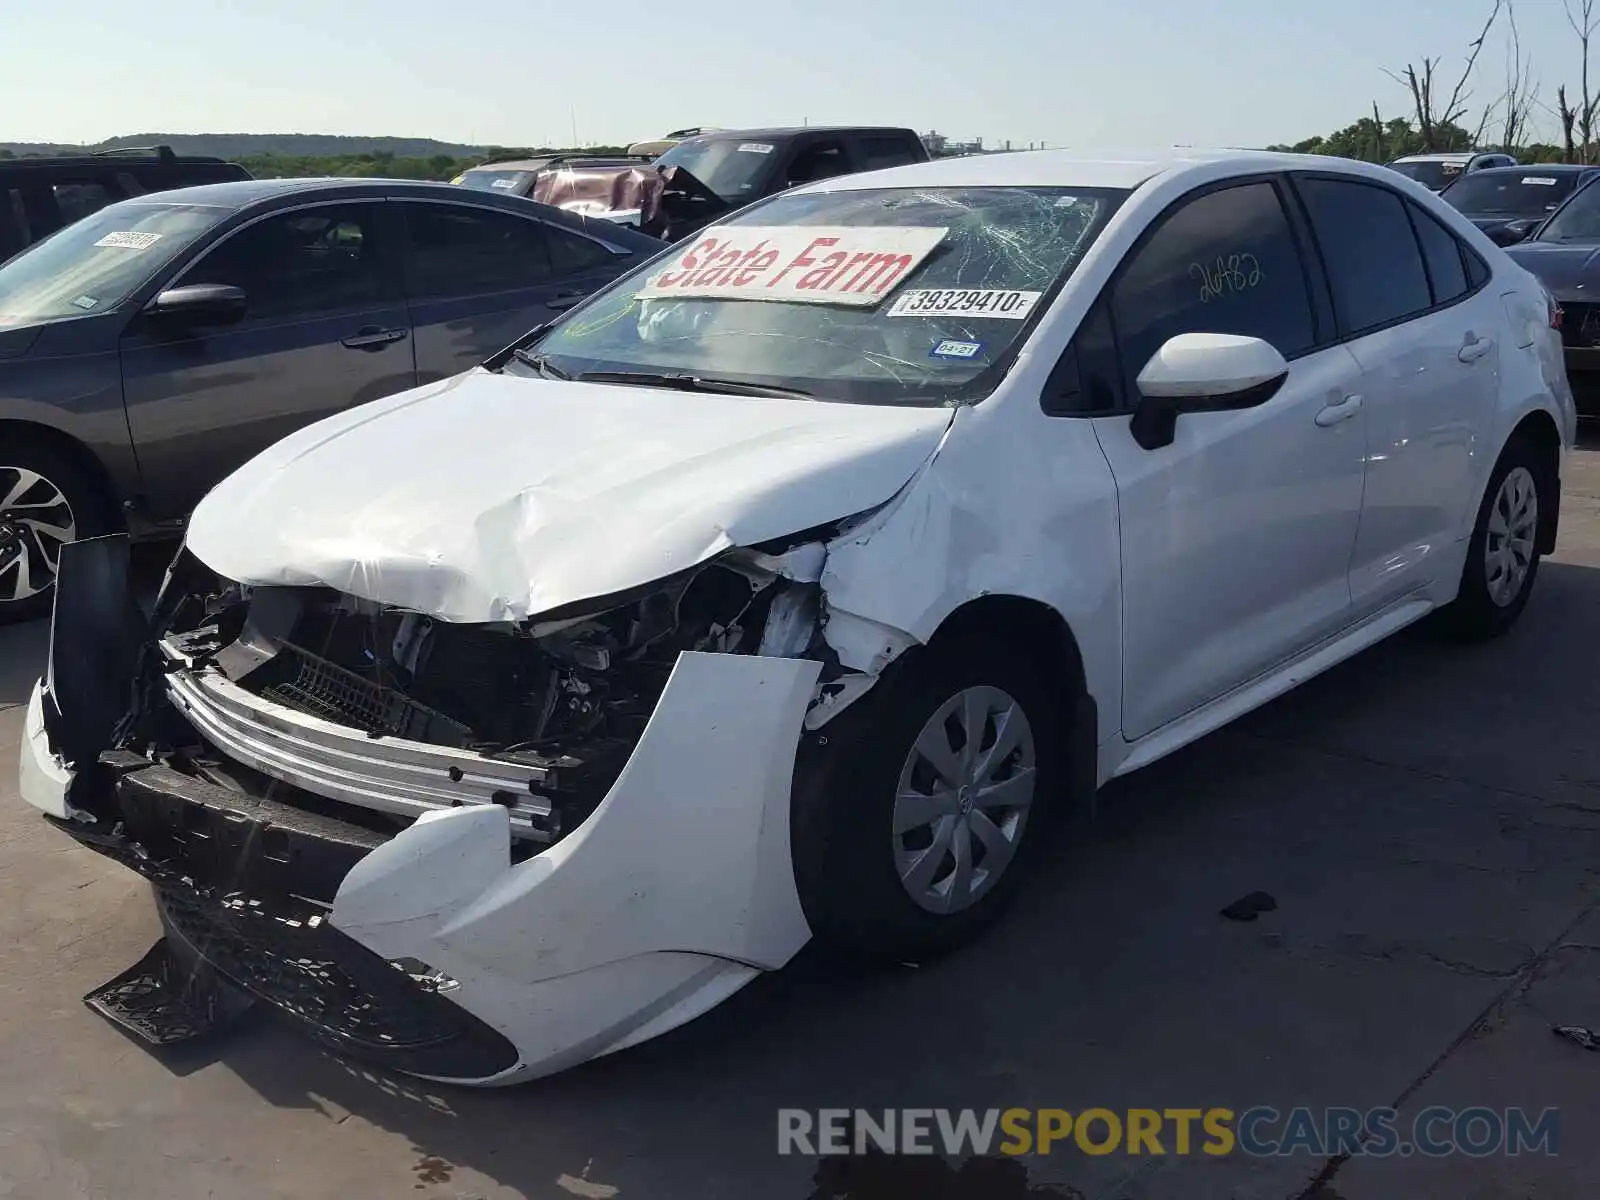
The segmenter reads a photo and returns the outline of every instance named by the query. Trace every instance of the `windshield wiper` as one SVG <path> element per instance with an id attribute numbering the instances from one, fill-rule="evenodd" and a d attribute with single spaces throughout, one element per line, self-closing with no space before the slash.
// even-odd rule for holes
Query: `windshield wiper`
<path id="1" fill-rule="evenodd" d="M 688 374 L 681 374 L 623 371 L 588 371 L 576 376 L 577 381 L 635 386 L 659 387 L 683 391 L 778 398 L 787 397 L 812 398 L 813 394 L 801 389 L 755 384 L 734 380 Z"/>
<path id="2" fill-rule="evenodd" d="M 545 377 L 564 381 L 573 379 L 569 373 L 554 365 L 546 356 L 519 347 L 513 350 L 513 356 L 519 361 L 532 367 Z"/>

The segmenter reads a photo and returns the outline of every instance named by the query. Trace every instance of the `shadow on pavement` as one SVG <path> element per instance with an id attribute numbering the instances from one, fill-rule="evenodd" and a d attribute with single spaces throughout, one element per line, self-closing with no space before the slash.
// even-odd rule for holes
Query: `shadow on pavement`
<path id="1" fill-rule="evenodd" d="M 1247 891 L 1266 862 L 1338 888 L 1342 860 L 1319 861 L 1291 841 L 1318 818 L 1356 847 L 1389 835 L 1382 806 L 1402 806 L 1424 831 L 1451 829 L 1462 817 L 1395 780 L 1453 771 L 1449 785 L 1509 806 L 1572 788 L 1600 788 L 1600 671 L 1572 647 L 1600 645 L 1600 569 L 1547 561 L 1527 616 L 1508 638 L 1468 648 L 1441 644 L 1421 632 L 1384 643 L 1223 732 L 1106 789 L 1096 829 L 1059 845 L 1008 918 L 972 949 L 921 969 L 850 971 L 809 952 L 693 1024 L 632 1050 L 549 1079 L 505 1091 L 473 1091 L 390 1077 L 333 1059 L 269 1023 L 218 1046 L 220 1060 L 271 1104 L 359 1117 L 410 1141 L 420 1189 L 466 1173 L 531 1196 L 747 1197 L 846 1200 L 1026 1200 L 1125 1193 L 1102 1180 L 1086 1193 L 1038 1177 L 1091 1169 L 1087 1158 L 950 1167 L 912 1159 L 817 1160 L 777 1155 L 778 1108 L 1005 1107 L 1013 1104 L 1106 1103 L 1104 1078 L 1079 1080 L 1076 1056 L 1163 1035 L 1158 1025 L 1139 1026 L 1153 983 L 1123 1000 L 1129 958 L 1175 959 L 1202 984 L 1215 964 L 1183 961 L 1188 945 L 1239 936 L 1215 915 L 1234 884 L 1207 859 L 1243 841 L 1239 886 Z M 1252 1078 L 1259 1028 L 1279 1038 L 1272 1076 L 1344 1081 L 1327 1062 L 1347 1059 L 1340 1037 L 1392 1022 L 1387 988 L 1359 993 L 1360 1012 L 1331 997 L 1309 1017 L 1287 1006 L 1308 1003 L 1265 968 L 1237 981 L 1240 1010 L 1206 1018 L 1170 1062 L 1131 1061 L 1130 1104 L 1174 1102 L 1175 1079 L 1220 1095 Z M 1249 797 L 1266 755 L 1300 754 L 1294 773 L 1344 755 L 1358 768 L 1390 770 L 1382 792 L 1354 796 L 1342 780 L 1322 798 L 1310 783 L 1279 810 Z M 1440 1028 L 1436 1045 L 1422 1037 L 1404 1039 L 1406 1079 L 1442 1051 L 1459 1029 Z M 1193 1184 L 1218 1162 L 1164 1178 L 1186 1198 L 1228 1194 Z M 1238 837 L 1211 831 L 1206 855 L 1182 839 L 1233 820 Z M 1295 1195 L 1319 1164 L 1303 1160 L 1278 1195 Z M 1078 1012 L 1099 1013 L 1100 1024 L 1074 1025 Z M 1283 1061 L 1284 1044 L 1303 1058 Z"/>

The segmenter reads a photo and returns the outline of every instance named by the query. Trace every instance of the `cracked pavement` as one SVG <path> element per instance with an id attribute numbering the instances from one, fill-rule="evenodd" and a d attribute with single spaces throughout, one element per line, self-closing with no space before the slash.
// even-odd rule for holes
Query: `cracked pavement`
<path id="1" fill-rule="evenodd" d="M 1600 1057 L 1550 1034 L 1552 1024 L 1600 1025 L 1600 547 L 1600 438 L 1568 467 L 1561 540 L 1519 628 L 1505 640 L 1464 650 L 1403 634 L 1186 751 L 1107 789 L 1096 826 L 1060 842 L 1007 921 L 969 952 L 924 969 L 853 975 L 806 957 L 686 1029 L 616 1057 L 513 1092 L 464 1092 L 348 1067 L 268 1023 L 255 1023 L 203 1051 L 157 1059 L 88 1012 L 78 998 L 143 955 L 157 930 L 137 880 L 51 832 L 16 799 L 12 770 L 26 689 L 45 651 L 40 626 L 0 631 L 0 1197 L 232 1198 L 482 1200 L 572 1197 L 904 1200 L 920 1175 L 909 1167 L 883 1181 L 775 1154 L 777 1107 L 1185 1107 L 1444 1105 L 1562 1109 L 1558 1158 L 1091 1158 L 1069 1149 L 989 1177 L 962 1170 L 982 1200 L 1079 1196 L 1089 1200 L 1486 1200 L 1589 1196 L 1600 1173 Z M 1222 920 L 1219 908 L 1256 889 L 1273 894 L 1279 907 L 1248 924 Z"/>

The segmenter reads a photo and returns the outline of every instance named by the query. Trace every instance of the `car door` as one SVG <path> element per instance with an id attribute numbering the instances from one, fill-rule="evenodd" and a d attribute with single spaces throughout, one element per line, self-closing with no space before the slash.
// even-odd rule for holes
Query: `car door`
<path id="1" fill-rule="evenodd" d="M 532 205 L 528 214 L 448 201 L 412 200 L 394 202 L 405 219 L 405 288 L 415 334 L 419 381 L 428 382 L 464 372 L 579 301 L 616 274 L 628 256 L 616 254 L 599 242 L 539 219 Z"/>
<path id="2" fill-rule="evenodd" d="M 1120 523 L 1124 635 L 1124 734 L 1131 739 L 1148 734 L 1334 634 L 1349 621 L 1348 567 L 1359 521 L 1365 450 L 1361 406 L 1351 400 L 1359 379 L 1358 363 L 1333 337 L 1324 295 L 1307 257 L 1307 240 L 1288 207 L 1284 181 L 1257 177 L 1192 194 L 1164 214 L 1127 257 L 1079 337 L 1093 406 L 1116 414 L 1093 416 L 1094 428 L 1116 480 Z M 1137 399 L 1135 377 L 1173 335 L 1197 332 L 1256 336 L 1274 345 L 1289 362 L 1288 376 L 1276 394 L 1256 408 L 1179 416 L 1172 444 L 1148 451 L 1133 438 L 1129 414 Z"/>
<path id="3" fill-rule="evenodd" d="M 1358 616 L 1375 612 L 1433 582 L 1474 503 L 1478 433 L 1491 413 L 1499 385 L 1499 332 L 1505 321 L 1502 300 L 1488 284 L 1489 269 L 1438 220 L 1388 187 L 1346 177 L 1302 176 L 1295 179 L 1326 266 L 1339 327 L 1361 368 L 1368 457 L 1361 525 L 1351 566 L 1352 603 Z"/>
<path id="4" fill-rule="evenodd" d="M 223 284 L 242 288 L 247 299 L 243 318 L 235 324 L 194 328 L 142 313 L 122 337 L 121 354 L 128 419 L 152 516 L 173 517 L 186 513 L 211 486 L 259 451 L 315 419 L 413 386 L 416 380 L 409 321 L 399 282 L 397 246 L 385 200 L 379 198 L 310 204 L 273 212 L 232 228 L 166 285 Z"/>

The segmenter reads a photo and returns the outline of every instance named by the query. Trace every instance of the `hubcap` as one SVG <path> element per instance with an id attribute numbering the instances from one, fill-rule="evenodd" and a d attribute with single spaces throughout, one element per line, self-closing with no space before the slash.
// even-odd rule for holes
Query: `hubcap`
<path id="1" fill-rule="evenodd" d="M 75 517 L 65 496 L 51 481 L 31 470 L 0 464 L 0 604 L 25 600 L 49 589 L 54 583 L 61 545 L 76 537 Z"/>
<path id="2" fill-rule="evenodd" d="M 1489 595 L 1495 604 L 1504 607 L 1514 602 L 1522 590 L 1532 563 L 1537 530 L 1538 512 L 1537 487 L 1530 470 L 1519 466 L 1509 472 L 1502 482 L 1489 513 L 1485 551 L 1486 584 Z"/>
<path id="3" fill-rule="evenodd" d="M 1012 861 L 1024 831 L 1037 783 L 1033 733 L 1022 707 L 1002 689 L 975 685 L 952 696 L 931 716 L 918 735 L 901 769 L 893 815 L 893 847 L 897 870 L 909 895 L 924 910 L 947 915 L 968 908 L 993 888 Z"/>

